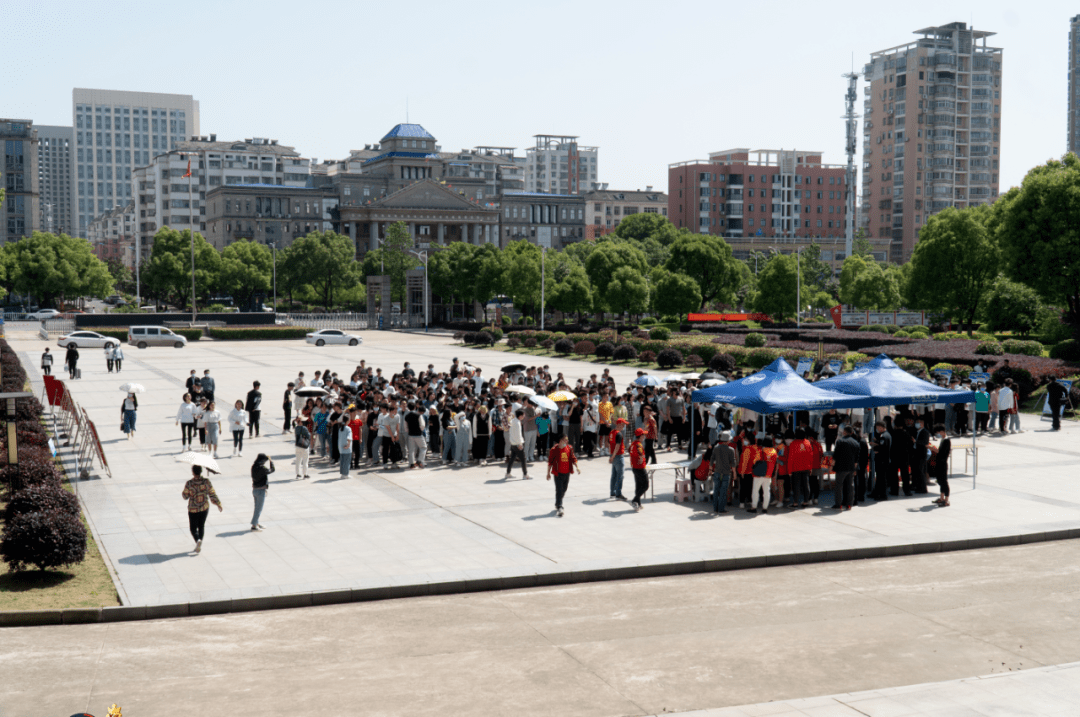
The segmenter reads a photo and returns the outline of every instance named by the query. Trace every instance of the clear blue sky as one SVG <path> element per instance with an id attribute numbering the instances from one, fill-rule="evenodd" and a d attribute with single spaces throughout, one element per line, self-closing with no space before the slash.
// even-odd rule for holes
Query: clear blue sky
<path id="1" fill-rule="evenodd" d="M 71 125 L 71 88 L 79 87 L 193 94 L 201 102 L 201 132 L 222 138 L 273 137 L 318 160 L 337 158 L 378 139 L 407 115 L 436 136 L 445 151 L 481 145 L 529 146 L 535 133 L 579 135 L 581 143 L 600 147 L 600 179 L 618 188 L 666 187 L 667 165 L 731 147 L 821 149 L 827 162 L 844 163 L 843 73 L 866 63 L 870 52 L 907 42 L 920 27 L 960 20 L 999 34 L 991 41 L 1004 48 L 1002 190 L 1020 182 L 1028 168 L 1065 152 L 1068 17 L 1080 9 L 1063 2 L 814 2 L 783 0 L 765 3 L 596 1 L 500 2 L 232 2 L 225 0 L 174 3 L 9 1 L 0 5 L 0 40 L 5 67 L 0 79 L 0 116 L 30 118 L 38 123 Z"/>

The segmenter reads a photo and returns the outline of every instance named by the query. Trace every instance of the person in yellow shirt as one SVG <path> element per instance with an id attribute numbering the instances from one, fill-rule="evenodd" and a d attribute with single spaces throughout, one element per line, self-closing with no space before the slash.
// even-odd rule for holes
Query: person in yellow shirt
<path id="1" fill-rule="evenodd" d="M 614 417 L 614 407 L 609 399 L 607 391 L 602 391 L 600 395 L 600 401 L 598 406 L 599 420 L 599 435 L 600 455 L 610 455 L 608 441 L 608 437 L 612 429 Z"/>

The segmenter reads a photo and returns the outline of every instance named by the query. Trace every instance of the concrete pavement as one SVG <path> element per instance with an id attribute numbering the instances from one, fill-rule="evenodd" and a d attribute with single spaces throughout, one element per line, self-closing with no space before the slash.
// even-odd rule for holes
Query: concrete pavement
<path id="1" fill-rule="evenodd" d="M 1076 699 L 1074 671 L 1058 676 L 1020 672 L 1021 681 L 983 680 L 977 687 L 925 686 L 897 696 L 889 688 L 1041 668 L 1080 661 L 1079 540 L 1006 548 L 699 575 L 144 622 L 4 629 L 0 634 L 0 715 L 102 713 L 115 701 L 130 715 L 284 715 L 288 714 L 596 716 L 651 715 L 748 705 L 728 715 L 850 715 L 935 715 L 1062 715 L 1061 699 Z M 989 710 L 995 694 L 1007 695 L 1025 710 Z M 875 696 L 858 695 L 865 690 L 887 691 Z"/>
<path id="2" fill-rule="evenodd" d="M 317 347 L 300 342 L 201 342 L 182 348 L 127 349 L 123 373 L 109 375 L 97 350 L 82 351 L 82 380 L 67 384 L 97 425 L 114 477 L 80 482 L 79 491 L 103 552 L 118 577 L 118 590 L 125 605 L 156 605 L 365 588 L 587 573 L 739 559 L 758 564 L 862 555 L 871 550 L 903 553 L 916 543 L 952 548 L 973 539 L 1067 534 L 1080 528 L 1080 506 L 1070 470 L 1080 455 L 1080 427 L 1070 423 L 1060 435 L 1025 415 L 1026 434 L 983 441 L 978 489 L 973 491 L 959 442 L 953 465 L 953 508 L 933 508 L 927 496 L 875 504 L 840 514 L 826 508 L 755 516 L 740 512 L 714 518 L 703 504 L 673 503 L 671 475 L 658 476 L 655 501 L 634 515 L 626 504 L 609 500 L 607 459 L 583 461 L 582 475 L 572 477 L 565 519 L 553 516 L 553 485 L 543 480 L 542 465 L 533 465 L 534 481 L 504 480 L 502 466 L 389 472 L 365 470 L 346 480 L 316 462 L 311 481 L 293 481 L 291 441 L 281 436 L 281 397 L 287 380 L 327 368 L 347 375 L 361 359 L 392 374 L 408 359 L 416 369 L 432 363 L 442 371 L 455 355 L 492 375 L 515 355 L 452 345 L 443 338 L 394 332 L 367 332 L 362 347 Z M 223 457 L 224 474 L 213 479 L 226 512 L 211 511 L 203 554 L 193 555 L 181 489 L 189 471 L 174 461 L 181 445 L 175 415 L 189 370 L 211 368 L 223 412 L 259 378 L 264 392 L 263 438 L 246 443 L 245 459 Z M 258 451 L 269 453 L 277 465 L 262 521 L 268 530 L 252 535 L 249 465 Z M 119 430 L 120 382 L 143 382 L 136 438 L 128 442 Z M 547 358 L 543 362 L 572 380 L 602 371 L 603 365 Z M 43 340 L 12 337 L 11 342 L 34 379 Z M 611 367 L 620 386 L 630 381 L 637 370 Z M 230 454 L 230 441 L 223 436 L 221 456 Z"/>

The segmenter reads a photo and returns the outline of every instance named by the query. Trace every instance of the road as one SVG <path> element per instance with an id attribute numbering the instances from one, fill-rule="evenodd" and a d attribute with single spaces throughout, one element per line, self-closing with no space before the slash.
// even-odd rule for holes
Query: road
<path id="1" fill-rule="evenodd" d="M 1079 540 L 1007 548 L 701 575 L 138 623 L 9 629 L 0 632 L 0 715 L 67 714 L 85 710 L 100 717 L 113 701 L 128 715 L 460 715 L 647 715 L 851 692 L 1028 669 L 1080 660 Z"/>

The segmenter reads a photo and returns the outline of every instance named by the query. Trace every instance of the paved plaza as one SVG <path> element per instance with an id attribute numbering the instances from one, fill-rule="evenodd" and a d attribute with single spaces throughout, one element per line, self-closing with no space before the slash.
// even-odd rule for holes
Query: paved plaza
<path id="1" fill-rule="evenodd" d="M 779 715 L 786 717 L 1073 717 L 1080 700 L 1079 540 L 992 549 L 635 580 L 124 623 L 4 628 L 0 633 L 0 715 L 66 715 L 84 711 L 101 717 L 110 703 L 119 702 L 125 715 L 168 717 L 194 714 L 235 716 L 302 715 L 605 717 L 670 714 L 708 708 L 728 717 Z"/>
<path id="2" fill-rule="evenodd" d="M 405 361 L 446 371 L 454 355 L 492 375 L 515 354 L 454 346 L 446 336 L 367 331 L 362 347 L 313 347 L 300 341 L 195 343 L 184 349 L 127 349 L 123 373 L 109 375 L 99 351 L 82 350 L 82 379 L 67 384 L 98 427 L 113 475 L 80 482 L 79 493 L 125 605 L 155 605 L 334 590 L 567 573 L 745 557 L 764 565 L 768 556 L 812 555 L 890 546 L 899 554 L 915 542 L 963 545 L 963 541 L 996 536 L 1041 535 L 1080 526 L 1080 501 L 1075 484 L 1080 428 L 1070 423 L 1057 435 L 1035 417 L 1023 416 L 1025 433 L 980 441 L 981 465 L 977 489 L 964 469 L 963 443 L 954 442 L 952 508 L 933 508 L 929 496 L 902 498 L 838 514 L 827 507 L 755 516 L 739 511 L 718 518 L 703 504 L 672 502 L 672 480 L 667 474 L 656 481 L 656 499 L 635 515 L 626 503 L 609 500 L 607 459 L 583 460 L 582 475 L 571 477 L 565 518 L 554 517 L 553 484 L 544 480 L 544 465 L 532 465 L 533 480 L 505 479 L 503 466 L 385 471 L 364 469 L 345 480 L 325 464 L 315 463 L 311 481 L 294 481 L 292 439 L 281 435 L 281 399 L 285 384 L 302 370 L 308 375 L 327 368 L 346 375 L 362 359 L 392 375 Z M 173 424 L 189 369 L 211 369 L 222 414 L 259 379 L 264 393 L 263 437 L 245 444 L 244 458 L 229 458 L 231 440 L 222 437 L 223 474 L 212 478 L 225 512 L 211 511 L 203 553 L 194 556 L 181 491 L 190 470 L 175 460 L 180 448 L 180 429 Z M 249 468 L 257 452 L 269 453 L 277 465 L 258 534 L 249 531 L 252 508 Z M 137 435 L 129 442 L 120 431 L 120 382 L 142 382 Z M 40 393 L 38 358 L 46 343 L 38 337 L 9 336 Z M 571 380 L 601 371 L 605 366 L 558 359 L 541 360 Z M 635 377 L 635 369 L 610 367 L 620 387 Z"/>

